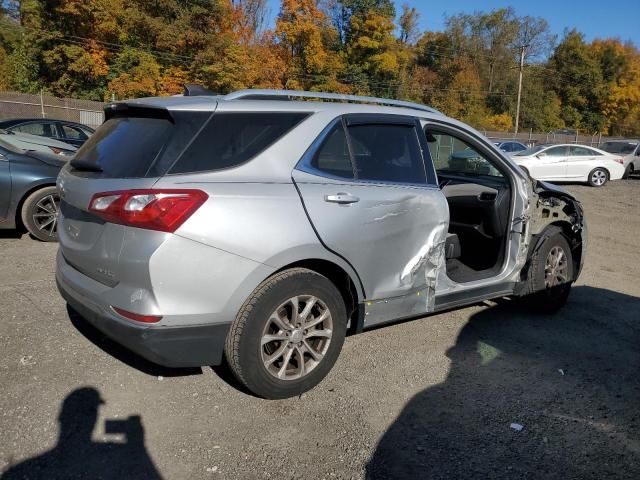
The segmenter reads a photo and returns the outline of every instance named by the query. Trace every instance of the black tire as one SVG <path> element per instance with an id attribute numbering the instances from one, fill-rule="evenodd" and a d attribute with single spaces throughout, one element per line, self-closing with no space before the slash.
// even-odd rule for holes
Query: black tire
<path id="1" fill-rule="evenodd" d="M 309 390 L 318 384 L 332 368 L 340 353 L 346 333 L 346 309 L 340 293 L 333 283 L 325 277 L 313 271 L 302 268 L 295 268 L 278 273 L 258 286 L 241 308 L 228 333 L 225 345 L 225 356 L 228 364 L 239 382 L 256 395 L 270 399 L 280 399 L 299 395 Z M 287 332 L 287 341 L 262 345 L 261 341 L 265 330 L 271 322 L 272 315 L 290 299 L 297 296 L 305 297 L 309 295 L 316 297 L 329 310 L 332 323 L 330 340 L 327 342 L 324 356 L 301 378 L 282 380 L 268 370 L 263 357 L 267 348 L 279 349 L 292 348 L 299 352 L 288 340 L 292 340 L 294 331 Z M 281 361 L 272 363 L 278 370 L 284 363 L 285 353 Z M 294 362 L 299 366 L 297 360 L 291 355 Z"/>
<path id="2" fill-rule="evenodd" d="M 574 279 L 574 265 L 570 246 L 565 236 L 561 233 L 552 233 L 542 241 L 531 257 L 528 273 L 528 289 L 530 293 L 525 299 L 530 308 L 541 313 L 552 313 L 560 309 L 567 301 Z M 546 285 L 546 266 L 549 255 L 554 248 L 561 249 L 566 257 L 566 281 L 553 286 Z"/>
<path id="3" fill-rule="evenodd" d="M 624 179 L 628 179 L 629 177 L 633 172 L 633 167 L 631 163 L 630 163 L 626 168 L 622 178 Z"/>
<path id="4" fill-rule="evenodd" d="M 602 187 L 608 182 L 609 178 L 609 173 L 606 169 L 602 168 L 595 168 L 589 173 L 588 180 L 588 184 L 593 187 Z"/>
<path id="5" fill-rule="evenodd" d="M 59 202 L 59 198 L 56 187 L 51 186 L 42 188 L 31 193 L 25 200 L 22 206 L 21 213 L 21 218 L 24 226 L 33 237 L 44 242 L 53 242 L 57 241 L 57 215 Z"/>

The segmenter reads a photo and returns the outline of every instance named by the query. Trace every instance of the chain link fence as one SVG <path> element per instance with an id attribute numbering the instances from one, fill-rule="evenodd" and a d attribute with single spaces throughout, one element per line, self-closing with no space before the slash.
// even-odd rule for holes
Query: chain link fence
<path id="1" fill-rule="evenodd" d="M 87 100 L 71 99 L 62 99 L 46 95 L 39 95 L 0 91 L 0 119 L 25 117 L 32 118 L 45 118 L 75 121 L 95 128 L 103 122 L 104 118 L 103 109 L 106 103 Z M 527 145 L 571 143 L 587 145 L 596 147 L 606 140 L 613 139 L 613 137 L 605 137 L 599 134 L 590 135 L 574 134 L 521 132 L 517 134 L 510 132 L 482 131 L 486 136 L 496 141 L 517 140 Z"/>
<path id="2" fill-rule="evenodd" d="M 78 122 L 94 128 L 102 124 L 104 117 L 103 109 L 106 104 L 102 102 L 76 99 L 63 99 L 45 95 L 26 94 L 14 92 L 0 91 L 0 119 L 13 118 L 40 118 L 57 119 Z"/>
<path id="3" fill-rule="evenodd" d="M 483 131 L 484 135 L 495 141 L 518 141 L 530 147 L 541 144 L 573 144 L 588 145 L 593 147 L 597 147 L 604 142 L 608 140 L 620 139 L 622 137 L 614 137 L 604 136 L 599 133 L 591 135 L 584 135 L 577 133 L 569 134 L 552 132 L 544 133 L 522 132 L 516 134 L 509 132 Z"/>

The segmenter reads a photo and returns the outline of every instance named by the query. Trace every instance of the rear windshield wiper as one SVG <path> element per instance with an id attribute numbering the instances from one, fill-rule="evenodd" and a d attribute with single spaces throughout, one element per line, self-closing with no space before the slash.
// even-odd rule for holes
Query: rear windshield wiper
<path id="1" fill-rule="evenodd" d="M 70 161 L 70 165 L 76 169 L 83 171 L 101 172 L 104 170 L 97 164 L 93 163 L 77 158 L 75 158 Z"/>

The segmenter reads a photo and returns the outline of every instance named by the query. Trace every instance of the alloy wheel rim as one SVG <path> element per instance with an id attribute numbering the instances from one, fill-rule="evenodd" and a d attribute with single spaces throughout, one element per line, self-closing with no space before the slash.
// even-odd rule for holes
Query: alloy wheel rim
<path id="1" fill-rule="evenodd" d="M 592 175 L 592 182 L 597 185 L 603 185 L 606 180 L 606 175 L 603 171 L 597 170 L 599 171 L 595 171 Z"/>
<path id="2" fill-rule="evenodd" d="M 59 206 L 59 199 L 56 195 L 52 194 L 41 198 L 36 204 L 32 216 L 33 221 L 37 229 L 49 236 L 54 236 L 56 232 Z"/>
<path id="3" fill-rule="evenodd" d="M 270 316 L 263 330 L 260 345 L 260 352 L 264 367 L 270 375 L 280 380 L 297 380 L 307 375 L 319 365 L 326 354 L 332 339 L 333 323 L 331 312 L 323 301 L 313 295 L 299 295 L 289 299 L 278 306 Z"/>
<path id="4" fill-rule="evenodd" d="M 545 264 L 545 288 L 551 288 L 568 282 L 568 258 L 564 250 L 558 246 L 554 246 L 549 252 Z"/>

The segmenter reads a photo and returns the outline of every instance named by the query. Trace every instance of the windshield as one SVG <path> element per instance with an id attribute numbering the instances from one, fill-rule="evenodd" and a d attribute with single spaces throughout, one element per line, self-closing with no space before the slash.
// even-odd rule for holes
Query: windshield
<path id="1" fill-rule="evenodd" d="M 633 153 L 638 144 L 637 142 L 606 142 L 599 147 L 599 148 L 609 153 L 620 154 L 629 154 Z"/>
<path id="2" fill-rule="evenodd" d="M 25 153 L 25 150 L 21 149 L 13 144 L 14 143 L 11 143 L 9 135 L 0 134 L 0 147 L 1 147 L 13 153 L 21 154 Z"/>
<path id="3" fill-rule="evenodd" d="M 547 146 L 541 145 L 542 146 L 538 146 L 524 150 L 521 151 L 517 153 L 515 153 L 515 156 L 529 156 L 534 155 L 547 148 Z"/>

